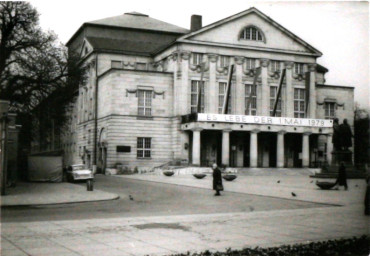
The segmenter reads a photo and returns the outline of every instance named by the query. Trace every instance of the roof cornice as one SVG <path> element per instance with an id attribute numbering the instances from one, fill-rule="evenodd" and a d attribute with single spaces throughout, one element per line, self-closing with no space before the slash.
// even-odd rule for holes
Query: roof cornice
<path id="1" fill-rule="evenodd" d="M 185 39 L 181 39 L 176 41 L 176 43 L 194 44 L 212 46 L 216 46 L 230 48 L 247 50 L 264 51 L 280 53 L 286 53 L 291 54 L 309 56 L 317 57 L 322 56 L 316 53 L 304 52 L 286 50 L 282 49 L 272 48 L 259 47 L 253 46 L 248 46 L 232 44 L 220 43 L 211 42 L 203 41 L 197 41 Z M 166 49 L 162 49 L 161 51 L 165 50 Z"/>

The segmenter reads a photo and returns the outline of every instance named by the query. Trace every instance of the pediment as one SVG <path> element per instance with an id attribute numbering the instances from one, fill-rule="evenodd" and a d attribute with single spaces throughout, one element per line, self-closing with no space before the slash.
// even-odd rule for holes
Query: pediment
<path id="1" fill-rule="evenodd" d="M 255 8 L 252 8 L 209 25 L 199 30 L 181 37 L 178 41 L 191 41 L 208 42 L 214 44 L 230 45 L 243 47 L 262 48 L 277 49 L 281 50 L 313 54 L 321 57 L 322 53 L 283 27 Z M 264 37 L 262 41 L 241 39 L 240 35 L 246 27 L 254 27 L 260 31 Z"/>

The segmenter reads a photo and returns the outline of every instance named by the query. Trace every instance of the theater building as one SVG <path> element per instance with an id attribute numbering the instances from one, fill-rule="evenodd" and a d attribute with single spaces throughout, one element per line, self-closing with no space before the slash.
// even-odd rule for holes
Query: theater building
<path id="1" fill-rule="evenodd" d="M 67 43 L 69 50 L 80 54 L 84 64 L 89 67 L 89 79 L 79 90 L 69 109 L 69 121 L 66 125 L 62 140 L 65 164 L 83 161 L 90 165 L 97 164 L 99 171 L 121 165 L 131 168 L 150 168 L 176 160 L 194 165 L 207 166 L 214 162 L 235 167 L 312 167 L 324 162 L 331 162 L 333 124 L 332 119 L 338 117 L 341 123 L 344 118 L 353 126 L 354 87 L 330 85 L 325 84 L 325 75 L 329 70 L 315 62 L 321 52 L 255 8 L 244 11 L 203 27 L 201 23 L 201 16 L 193 15 L 191 19 L 191 29 L 187 30 L 152 18 L 147 15 L 134 12 L 83 24 Z M 227 94 L 229 105 L 223 105 Z M 284 79 L 280 82 L 284 70 Z"/>

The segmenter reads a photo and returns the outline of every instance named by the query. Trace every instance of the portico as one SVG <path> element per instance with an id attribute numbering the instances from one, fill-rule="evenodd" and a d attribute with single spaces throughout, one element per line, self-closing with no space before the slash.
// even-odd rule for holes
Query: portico
<path id="1" fill-rule="evenodd" d="M 331 156 L 331 142 L 332 124 L 331 120 L 310 119 L 263 117 L 254 115 L 252 120 L 250 116 L 195 114 L 196 119 L 184 121 L 180 128 L 185 132 L 192 132 L 191 153 L 192 165 L 208 165 L 214 162 L 228 166 L 239 167 L 309 167 L 310 163 L 314 161 L 314 149 L 319 135 L 326 135 L 329 145 L 326 149 L 326 155 Z M 218 145 L 217 140 L 221 140 Z M 326 160 L 330 162 L 330 157 Z M 223 122 L 228 119 L 227 123 Z"/>

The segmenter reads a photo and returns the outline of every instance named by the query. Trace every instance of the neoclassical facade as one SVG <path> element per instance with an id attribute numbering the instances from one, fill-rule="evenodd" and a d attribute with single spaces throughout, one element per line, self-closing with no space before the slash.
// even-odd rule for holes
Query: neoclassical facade
<path id="1" fill-rule="evenodd" d="M 316 166 L 326 161 L 331 162 L 333 124 L 332 120 L 337 117 L 341 122 L 345 117 L 353 126 L 354 88 L 347 86 L 326 85 L 325 74 L 328 70 L 315 61 L 322 53 L 255 8 L 252 8 L 209 25 L 202 28 L 200 16 L 192 15 L 190 31 L 135 12 L 91 22 L 84 23 L 67 44 L 70 50 L 80 54 L 84 64 L 89 67 L 89 79 L 79 90 L 69 109 L 70 117 L 65 129 L 62 140 L 65 164 L 84 161 L 91 165 L 97 164 L 99 171 L 121 165 L 131 168 L 151 168 L 176 160 L 189 164 L 205 166 L 214 162 L 235 167 L 301 167 Z M 228 105 L 223 105 L 228 94 Z"/>

